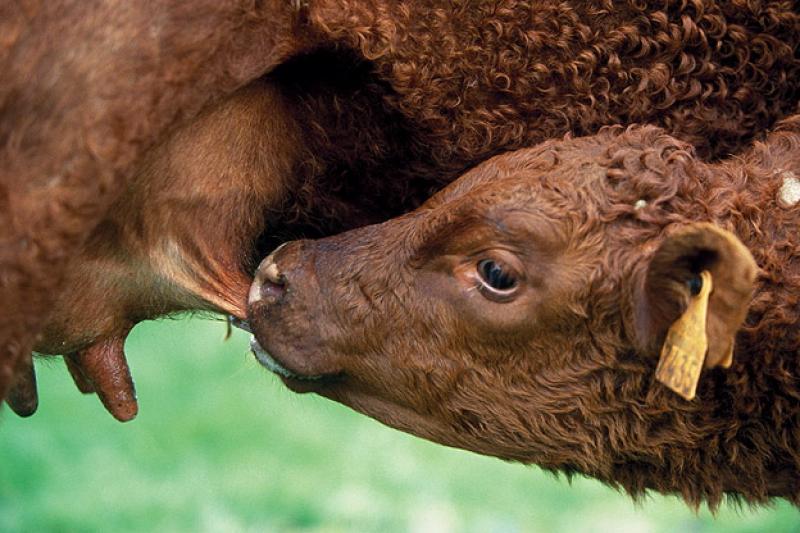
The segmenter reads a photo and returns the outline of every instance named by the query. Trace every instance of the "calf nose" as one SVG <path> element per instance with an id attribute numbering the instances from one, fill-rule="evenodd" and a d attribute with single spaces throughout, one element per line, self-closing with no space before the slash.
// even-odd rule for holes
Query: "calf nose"
<path id="1" fill-rule="evenodd" d="M 289 243 L 284 243 L 277 248 L 262 261 L 256 272 L 254 281 L 249 291 L 248 302 L 249 305 L 263 301 L 267 303 L 276 303 L 284 296 L 286 285 L 286 278 L 281 272 L 275 260 L 276 256 L 284 246 Z"/>

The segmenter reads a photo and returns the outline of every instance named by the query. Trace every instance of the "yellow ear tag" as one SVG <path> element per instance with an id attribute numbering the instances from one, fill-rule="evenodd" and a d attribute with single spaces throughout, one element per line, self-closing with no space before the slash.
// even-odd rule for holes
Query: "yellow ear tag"
<path id="1" fill-rule="evenodd" d="M 672 325 L 668 331 L 661 353 L 659 363 L 656 370 L 656 379 L 687 400 L 693 399 L 707 352 L 708 344 L 706 327 L 709 296 L 713 287 L 711 274 L 704 270 L 701 274 L 702 286 L 698 294 L 692 297 L 685 311 Z"/>

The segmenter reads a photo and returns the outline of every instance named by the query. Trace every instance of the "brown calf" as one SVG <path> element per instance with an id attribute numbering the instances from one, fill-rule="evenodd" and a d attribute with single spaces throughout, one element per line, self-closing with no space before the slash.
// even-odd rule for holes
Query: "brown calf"
<path id="1" fill-rule="evenodd" d="M 549 142 L 494 158 L 476 167 L 414 212 L 394 220 L 317 241 L 298 241 L 282 246 L 262 262 L 250 293 L 249 316 L 255 335 L 254 350 L 260 362 L 280 375 L 292 390 L 317 392 L 397 428 L 441 443 L 559 471 L 589 475 L 638 495 L 649 489 L 678 493 L 694 505 L 705 499 L 715 507 L 726 493 L 756 503 L 779 495 L 800 504 L 800 242 L 800 120 L 794 119 L 743 155 L 718 164 L 699 163 L 690 147 L 654 127 L 610 128 L 590 137 Z M 710 289 L 699 334 L 708 347 L 695 399 L 683 399 L 654 379 L 667 331 Z"/>

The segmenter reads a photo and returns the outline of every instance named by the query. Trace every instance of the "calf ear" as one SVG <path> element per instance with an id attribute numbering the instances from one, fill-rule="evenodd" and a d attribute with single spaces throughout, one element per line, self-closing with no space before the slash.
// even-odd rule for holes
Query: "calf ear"
<path id="1" fill-rule="evenodd" d="M 723 366 L 727 368 L 731 363 L 735 336 L 745 317 L 752 295 L 758 268 L 749 251 L 736 236 L 709 223 L 696 223 L 681 227 L 668 235 L 656 251 L 648 266 L 637 312 L 637 336 L 649 353 L 658 353 L 666 341 L 671 339 L 675 330 L 680 328 L 693 318 L 684 316 L 689 313 L 705 318 L 705 333 L 707 340 L 707 354 L 700 353 L 700 365 L 705 354 L 705 367 Z M 710 292 L 702 291 L 703 279 L 709 279 Z"/>

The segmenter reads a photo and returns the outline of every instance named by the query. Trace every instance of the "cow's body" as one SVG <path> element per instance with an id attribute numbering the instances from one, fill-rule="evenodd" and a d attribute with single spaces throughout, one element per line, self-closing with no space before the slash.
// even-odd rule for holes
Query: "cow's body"
<path id="1" fill-rule="evenodd" d="M 126 375 L 122 343 L 128 330 L 140 320 L 187 309 L 209 309 L 241 316 L 255 257 L 287 236 L 324 234 L 382 219 L 418 205 L 429 193 L 488 156 L 570 132 L 588 133 L 603 125 L 621 122 L 657 122 L 710 158 L 736 151 L 797 105 L 800 29 L 794 8 L 778 1 L 758 6 L 704 2 L 664 10 L 631 4 L 572 2 L 488 2 L 476 8 L 425 2 L 324 1 L 302 3 L 268 2 L 256 9 L 238 2 L 120 6 L 79 3 L 7 8 L 2 55 L 4 76 L 0 121 L 3 249 L 0 253 L 0 294 L 7 310 L 0 325 L 0 393 L 9 384 L 13 362 L 31 350 L 68 354 L 107 397 L 129 387 L 129 380 L 107 381 L 106 376 Z M 47 40 L 58 33 L 58 50 Z"/>

